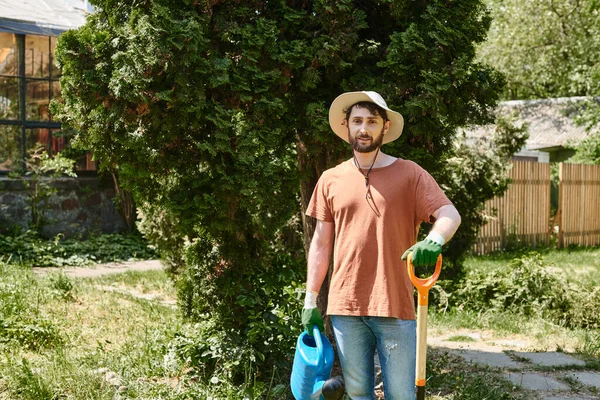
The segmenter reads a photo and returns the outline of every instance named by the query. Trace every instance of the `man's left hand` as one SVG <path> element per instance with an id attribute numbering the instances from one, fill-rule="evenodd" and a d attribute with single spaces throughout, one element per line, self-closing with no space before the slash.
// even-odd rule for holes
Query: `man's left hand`
<path id="1" fill-rule="evenodd" d="M 406 260 L 408 253 L 412 252 L 412 262 L 414 266 L 424 266 L 435 265 L 438 258 L 442 251 L 442 245 L 439 244 L 429 239 L 425 239 L 417 243 L 408 249 L 402 256 L 402 260 Z"/>

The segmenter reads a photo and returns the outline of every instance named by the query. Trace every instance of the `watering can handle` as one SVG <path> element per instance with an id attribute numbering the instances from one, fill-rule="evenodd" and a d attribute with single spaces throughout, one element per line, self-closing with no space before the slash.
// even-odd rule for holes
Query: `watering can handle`
<path id="1" fill-rule="evenodd" d="M 317 366 L 319 370 L 323 369 L 325 362 L 323 351 L 323 344 L 321 336 L 321 333 L 317 325 L 313 325 L 313 336 L 315 340 L 316 344 L 317 352 Z"/>

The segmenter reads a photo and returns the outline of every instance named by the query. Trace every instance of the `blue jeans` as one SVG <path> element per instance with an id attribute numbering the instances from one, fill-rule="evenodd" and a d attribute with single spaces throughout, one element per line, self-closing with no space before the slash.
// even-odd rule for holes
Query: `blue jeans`
<path id="1" fill-rule="evenodd" d="M 374 400 L 375 372 L 374 360 L 375 350 L 377 350 L 381 366 L 385 396 L 385 400 L 413 400 L 415 395 L 416 321 L 381 317 L 361 317 L 332 315 L 331 318 L 347 393 L 351 400 Z"/>

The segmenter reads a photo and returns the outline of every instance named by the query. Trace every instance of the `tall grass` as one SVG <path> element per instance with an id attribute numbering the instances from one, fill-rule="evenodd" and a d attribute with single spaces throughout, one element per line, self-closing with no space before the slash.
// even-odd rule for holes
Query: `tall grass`
<path id="1" fill-rule="evenodd" d="M 133 272 L 90 279 L 76 279 L 61 273 L 35 277 L 29 269 L 17 265 L 0 262 L 0 399 L 178 399 L 290 399 L 289 372 L 283 369 L 266 378 L 250 364 L 246 365 L 245 382 L 233 384 L 225 374 L 212 377 L 207 385 L 199 379 L 204 373 L 202 366 L 189 360 L 180 351 L 188 341 L 200 338 L 201 327 L 189 324 L 182 320 L 176 308 L 162 301 L 176 298 L 176 291 L 168 276 L 162 271 Z M 479 329 L 492 337 L 525 337 L 533 343 L 533 350 L 552 350 L 571 349 L 592 357 L 600 357 L 600 336 L 593 330 L 562 326 L 537 315 L 526 316 L 513 313 L 454 308 L 445 311 L 431 307 L 429 317 L 430 333 Z M 528 399 L 528 394 L 509 385 L 494 373 L 463 362 L 449 354 L 433 350 L 428 357 L 428 400 L 499 400 Z M 493 258 L 473 258 L 468 260 L 470 269 L 488 271 L 510 268 L 510 263 L 501 257 Z M 586 252 L 573 251 L 578 258 L 567 258 L 570 264 L 582 265 L 592 282 L 595 276 L 594 263 L 583 265 L 588 256 Z M 553 268 L 571 268 L 574 276 L 577 268 L 551 261 L 552 255 L 543 253 L 545 263 Z"/>
<path id="2" fill-rule="evenodd" d="M 193 338 L 198 327 L 181 321 L 176 309 L 159 301 L 175 297 L 175 290 L 166 274 L 160 271 L 134 272 L 91 279 L 76 279 L 60 273 L 36 277 L 28 270 L 15 265 L 0 264 L 0 296 L 5 299 L 11 298 L 10 303 L 4 302 L 3 316 L 8 316 L 8 309 L 15 327 L 23 327 L 26 323 L 43 321 L 48 330 L 55 333 L 50 342 L 40 329 L 22 329 L 28 336 L 0 334 L 0 399 L 46 400 L 55 399 L 215 399 L 291 399 L 289 387 L 289 371 L 277 371 L 267 379 L 254 379 L 262 374 L 248 365 L 245 379 L 242 384 L 232 384 L 225 375 L 213 377 L 207 386 L 198 379 L 204 372 L 183 359 L 174 344 Z M 476 371 L 469 367 L 464 372 L 444 365 L 451 361 L 444 355 L 431 355 L 437 361 L 429 365 L 436 374 L 445 377 L 429 385 L 436 399 L 450 399 L 479 400 L 481 392 L 493 382 L 494 387 L 503 387 L 503 381 L 483 371 Z M 446 382 L 459 382 L 467 372 L 478 378 L 463 384 L 460 395 L 453 394 Z M 146 300 L 137 296 L 141 293 L 162 293 L 154 300 Z M 488 399 L 504 399 L 508 397 L 496 396 Z"/>
<path id="3" fill-rule="evenodd" d="M 434 329 L 444 330 L 461 329 L 475 329 L 484 330 L 498 337 L 506 335 L 520 335 L 527 338 L 537 350 L 557 350 L 567 349 L 593 357 L 600 357 L 600 335 L 596 335 L 600 312 L 598 284 L 600 280 L 600 248 L 571 248 L 567 249 L 543 249 L 536 253 L 526 252 L 518 254 L 497 254 L 489 256 L 471 257 L 466 260 L 467 277 L 454 293 L 450 293 L 448 297 L 455 307 L 446 312 L 440 307 L 431 309 L 430 323 Z"/>
<path id="4" fill-rule="evenodd" d="M 106 280 L 76 280 L 61 274 L 38 277 L 19 266 L 0 263 L 0 307 L 3 328 L 0 334 L 0 393 L 7 392 L 10 398 L 37 399 L 112 399 L 117 392 L 130 398 L 154 397 L 167 388 L 173 392 L 169 378 L 181 372 L 169 370 L 164 361 L 168 343 L 179 331 L 181 322 L 173 308 L 132 296 L 101 290 Z M 169 282 L 166 276 L 153 272 L 141 279 L 130 273 L 129 280 L 151 282 L 163 287 Z M 125 277 L 118 276 L 117 281 Z"/>
<path id="5" fill-rule="evenodd" d="M 569 247 L 564 249 L 548 248 L 537 249 L 536 252 L 539 253 L 546 264 L 551 267 L 564 272 L 566 278 L 569 282 L 593 286 L 598 286 L 600 283 L 600 247 Z M 466 259 L 465 266 L 468 271 L 474 271 L 478 270 L 491 271 L 507 268 L 512 260 L 527 254 L 528 251 L 524 250 L 516 253 L 500 253 L 484 256 L 471 256 Z"/>

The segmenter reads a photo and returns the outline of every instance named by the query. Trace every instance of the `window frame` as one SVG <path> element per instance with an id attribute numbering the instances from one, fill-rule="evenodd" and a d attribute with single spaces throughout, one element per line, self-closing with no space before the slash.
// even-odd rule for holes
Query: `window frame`
<path id="1" fill-rule="evenodd" d="M 0 119 L 0 125 L 15 125 L 20 126 L 21 146 L 21 160 L 14 160 L 16 164 L 21 164 L 22 168 L 27 155 L 27 131 L 33 129 L 48 129 L 49 133 L 47 151 L 52 156 L 52 131 L 61 129 L 61 123 L 53 120 L 52 114 L 48 111 L 48 120 L 27 120 L 27 107 L 28 103 L 27 92 L 27 83 L 32 81 L 47 82 L 49 86 L 48 102 L 50 102 L 55 98 L 53 92 L 53 83 L 59 81 L 58 77 L 53 76 L 54 69 L 53 67 L 54 57 L 52 45 L 52 41 L 53 35 L 29 35 L 3 31 L 0 33 L 5 33 L 14 35 L 17 49 L 18 66 L 16 75 L 7 75 L 1 74 L 0 77 L 14 78 L 17 80 L 18 92 L 17 96 L 19 104 L 19 118 L 13 119 Z M 37 77 L 27 75 L 26 66 L 26 36 L 40 36 L 48 39 L 49 60 L 48 61 L 48 77 Z M 5 175 L 12 170 L 1 170 L 0 175 Z"/>

